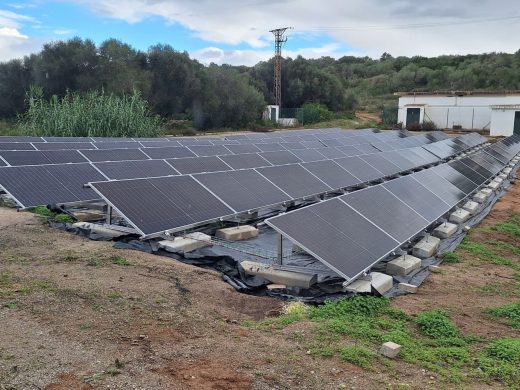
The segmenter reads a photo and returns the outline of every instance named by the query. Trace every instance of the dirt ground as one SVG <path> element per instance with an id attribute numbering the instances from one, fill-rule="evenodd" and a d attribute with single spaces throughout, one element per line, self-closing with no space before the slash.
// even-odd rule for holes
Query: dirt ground
<path id="1" fill-rule="evenodd" d="M 245 320 L 257 320 L 281 309 L 283 303 L 275 299 L 249 296 L 236 292 L 215 272 L 193 267 L 170 259 L 135 251 L 113 249 L 110 242 L 96 242 L 49 228 L 35 215 L 0 207 L 0 389 L 231 389 L 351 389 L 444 388 L 435 375 L 423 369 L 397 361 L 390 367 L 383 366 L 365 370 L 336 358 L 328 358 L 310 355 L 304 347 L 311 323 L 299 322 L 280 330 L 267 330 L 246 325 Z M 513 335 L 512 329 L 481 312 L 482 308 L 510 302 L 514 284 L 511 271 L 507 267 L 484 265 L 465 257 L 460 264 L 442 266 L 443 272 L 430 277 L 416 294 L 395 299 L 393 305 L 411 313 L 437 307 L 448 308 L 463 332 L 486 336 Z M 520 187 L 518 183 L 494 208 L 482 224 L 489 225 L 507 219 L 513 212 L 520 213 Z M 500 294 L 485 294 L 483 288 L 491 283 L 497 284 Z M 485 383 L 464 384 L 473 388 L 489 388 Z"/>

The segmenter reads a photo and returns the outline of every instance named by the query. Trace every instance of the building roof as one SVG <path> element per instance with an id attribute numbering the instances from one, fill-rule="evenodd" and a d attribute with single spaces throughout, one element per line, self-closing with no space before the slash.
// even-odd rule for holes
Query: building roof
<path id="1" fill-rule="evenodd" d="M 520 90 L 510 90 L 506 91 L 419 91 L 401 92 L 397 92 L 393 94 L 401 97 L 408 96 L 497 96 L 516 95 L 520 95 Z"/>

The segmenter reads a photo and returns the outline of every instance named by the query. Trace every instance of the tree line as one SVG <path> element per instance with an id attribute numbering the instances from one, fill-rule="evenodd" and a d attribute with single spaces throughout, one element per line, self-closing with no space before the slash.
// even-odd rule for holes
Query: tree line
<path id="1" fill-rule="evenodd" d="M 273 60 L 258 63 L 254 66 L 204 65 L 168 45 L 154 45 L 144 52 L 118 40 L 110 39 L 98 45 L 87 39 L 75 38 L 46 44 L 41 51 L 19 59 L 0 63 L 0 118 L 14 118 L 28 109 L 27 92 L 34 86 L 42 89 L 44 98 L 63 97 L 70 93 L 83 93 L 102 90 L 104 94 L 131 95 L 137 90 L 148 102 L 152 111 L 165 119 L 190 119 L 197 128 L 234 127 L 248 127 L 258 121 L 266 104 L 274 102 L 273 85 Z M 396 105 L 396 99 L 392 92 L 415 90 L 419 91 L 440 90 L 509 90 L 520 89 L 520 50 L 514 54 L 498 53 L 459 56 L 421 57 L 393 57 L 386 52 L 378 59 L 348 56 L 337 59 L 323 57 L 319 59 L 291 58 L 283 59 L 282 96 L 284 107 L 300 107 L 307 103 L 318 103 L 335 112 L 353 111 L 357 108 L 380 110 L 384 105 Z"/>

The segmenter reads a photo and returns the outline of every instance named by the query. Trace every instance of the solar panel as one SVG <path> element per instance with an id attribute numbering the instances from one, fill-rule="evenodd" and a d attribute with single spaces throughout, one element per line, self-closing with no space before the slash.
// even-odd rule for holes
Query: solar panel
<path id="1" fill-rule="evenodd" d="M 137 149 L 106 149 L 104 150 L 82 150 L 81 153 L 88 159 L 92 162 L 119 161 L 132 160 L 147 160 L 148 158 L 141 150 Z"/>
<path id="2" fill-rule="evenodd" d="M 390 151 L 395 149 L 392 142 L 376 142 L 372 143 L 372 146 L 376 148 L 380 151 L 384 152 L 385 151 Z"/>
<path id="3" fill-rule="evenodd" d="M 328 185 L 330 187 L 334 189 L 340 189 L 354 186 L 360 184 L 360 180 L 345 170 L 332 160 L 323 160 L 325 161 L 320 161 L 305 163 L 301 163 L 302 166 Z"/>
<path id="4" fill-rule="evenodd" d="M 99 197 L 91 190 L 82 186 L 90 181 L 106 180 L 97 170 L 87 163 L 81 164 L 49 165 L 14 167 L 4 167 L 0 169 L 0 185 L 19 202 L 21 206 L 25 208 L 48 204 L 61 203 L 66 203 L 98 199 Z"/>
<path id="5" fill-rule="evenodd" d="M 486 181 L 488 177 L 485 177 L 481 175 L 466 165 L 459 161 L 452 161 L 448 163 L 448 165 L 464 175 L 466 177 L 470 179 L 470 180 L 478 185 L 482 184 Z"/>
<path id="6" fill-rule="evenodd" d="M 155 147 L 147 148 L 143 148 L 141 151 L 151 158 L 154 159 L 184 158 L 187 157 L 196 157 L 196 155 L 186 147 L 178 146 L 169 146 L 167 147 L 161 147 L 159 148 Z"/>
<path id="7" fill-rule="evenodd" d="M 127 148 L 134 149 L 140 148 L 143 146 L 138 142 L 129 141 L 123 142 L 118 142 L 100 142 L 95 144 L 96 148 L 101 149 L 129 149 Z"/>
<path id="8" fill-rule="evenodd" d="M 254 153 L 249 153 L 247 154 L 240 154 L 221 156 L 220 157 L 224 162 L 234 169 L 244 169 L 270 166 L 272 165 L 258 154 Z"/>
<path id="9" fill-rule="evenodd" d="M 224 216 L 232 215 L 233 211 L 190 176 L 170 176 L 170 177 L 116 181 L 92 183 L 91 186 L 97 191 L 124 216 L 139 231 L 145 236 L 170 230 L 182 229 L 194 224 L 209 222 Z"/>
<path id="10" fill-rule="evenodd" d="M 451 205 L 455 205 L 467 195 L 453 184 L 437 174 L 431 169 L 421 171 L 410 175 L 415 180 L 447 203 Z"/>
<path id="11" fill-rule="evenodd" d="M 90 137 L 95 143 L 109 142 L 134 141 L 130 138 L 126 137 Z"/>
<path id="12" fill-rule="evenodd" d="M 274 165 L 281 165 L 301 162 L 301 160 L 289 151 L 277 151 L 273 152 L 264 152 L 259 154 L 270 163 Z"/>
<path id="13" fill-rule="evenodd" d="M 465 157 L 459 161 L 474 171 L 478 173 L 482 176 L 486 178 L 489 178 L 499 171 L 493 172 L 492 173 L 493 167 L 493 166 L 490 167 L 488 163 L 484 161 L 478 162 L 477 162 L 469 157 Z"/>
<path id="14" fill-rule="evenodd" d="M 476 189 L 478 185 L 472 181 L 464 175 L 447 164 L 443 164 L 432 168 L 432 172 L 434 172 L 447 180 L 467 195 L 468 195 Z"/>
<path id="15" fill-rule="evenodd" d="M 13 142 L 9 143 L 0 143 L 0 150 L 6 150 L 4 151 L 15 150 L 35 150 L 35 148 L 29 143 L 16 142 Z"/>
<path id="16" fill-rule="evenodd" d="M 187 174 L 209 172 L 213 172 L 231 170 L 232 168 L 225 163 L 219 157 L 213 156 L 208 157 L 196 157 L 173 159 L 168 159 L 167 162 L 175 168 L 179 172 L 182 174 Z"/>
<path id="17" fill-rule="evenodd" d="M 64 150 L 42 151 L 33 151 L 9 151 L 1 152 L 0 154 L 11 166 L 32 165 L 55 164 L 66 163 L 71 163 L 88 162 L 77 150 Z"/>
<path id="18" fill-rule="evenodd" d="M 38 150 L 69 150 L 90 149 L 96 149 L 91 142 L 48 142 L 46 143 L 33 143 L 34 147 Z"/>
<path id="19" fill-rule="evenodd" d="M 282 145 L 285 149 L 290 150 L 306 149 L 306 148 L 303 144 L 299 142 L 294 141 L 292 142 L 285 142 L 281 143 L 281 147 Z"/>
<path id="20" fill-rule="evenodd" d="M 263 152 L 281 151 L 285 151 L 286 149 L 278 143 L 258 143 L 254 145 L 256 146 Z"/>
<path id="21" fill-rule="evenodd" d="M 145 148 L 153 148 L 172 147 L 176 147 L 174 146 L 180 147 L 180 143 L 176 141 L 169 141 L 166 139 L 162 139 L 164 140 L 147 141 L 139 140 L 140 144 Z"/>
<path id="22" fill-rule="evenodd" d="M 399 151 L 392 151 L 388 152 L 385 152 L 381 153 L 382 156 L 393 164 L 397 166 L 402 171 L 406 171 L 417 167 L 414 163 L 405 157 L 403 156 L 403 152 Z"/>
<path id="23" fill-rule="evenodd" d="M 365 153 L 362 152 L 362 151 L 354 146 L 350 145 L 345 146 L 337 147 L 336 149 L 340 151 L 346 156 L 357 156 Z"/>
<path id="24" fill-rule="evenodd" d="M 267 224 L 286 236 L 307 252 L 347 279 L 354 278 L 370 267 L 397 247 L 399 243 L 390 237 L 339 199 L 335 198 L 330 200 L 265 220 Z"/>
<path id="25" fill-rule="evenodd" d="M 221 155 L 232 154 L 232 152 L 222 145 L 213 145 L 209 146 L 199 145 L 193 145 L 195 146 L 190 145 L 188 148 L 198 156 L 204 157 L 209 156 L 217 156 Z"/>
<path id="26" fill-rule="evenodd" d="M 210 173 L 195 175 L 194 178 L 200 182 L 213 193 L 238 213 L 283 203 L 293 199 L 253 169 L 246 170 Z"/>
<path id="27" fill-rule="evenodd" d="M 324 139 L 326 140 L 321 140 L 321 142 L 324 146 L 329 147 L 340 147 L 344 145 L 345 144 L 337 139 Z"/>
<path id="28" fill-rule="evenodd" d="M 378 149 L 373 146 L 369 144 L 356 144 L 355 147 L 360 150 L 362 154 L 366 154 L 375 153 L 381 152 Z"/>
<path id="29" fill-rule="evenodd" d="M 330 159 L 340 158 L 345 157 L 345 153 L 344 153 L 337 148 L 331 147 L 327 148 L 326 146 L 325 148 L 314 149 L 317 151 L 325 157 L 325 158 Z"/>
<path id="30" fill-rule="evenodd" d="M 260 152 L 261 150 L 256 146 L 252 144 L 240 144 L 236 145 L 226 144 L 225 147 L 235 154 L 256 153 Z"/>
<path id="31" fill-rule="evenodd" d="M 359 179 L 363 183 L 369 182 L 374 180 L 381 179 L 385 175 L 373 167 L 359 157 L 344 157 L 346 158 L 335 159 L 334 161 L 338 163 L 340 166 Z"/>
<path id="32" fill-rule="evenodd" d="M 298 164 L 291 164 L 293 165 L 272 166 L 274 167 L 258 168 L 257 170 L 270 181 L 280 188 L 289 195 L 296 199 L 323 193 L 333 190 L 332 189 L 308 171 Z"/>
<path id="33" fill-rule="evenodd" d="M 179 138 L 178 141 L 181 145 L 192 146 L 211 146 L 212 144 L 210 140 L 208 139 L 199 139 L 183 138 Z"/>
<path id="34" fill-rule="evenodd" d="M 301 142 L 306 148 L 313 149 L 323 148 L 323 144 L 320 141 L 316 140 L 302 140 Z"/>
<path id="35" fill-rule="evenodd" d="M 5 166 L 7 165 L 0 157 L 0 167 Z"/>
<path id="36" fill-rule="evenodd" d="M 88 137 L 54 137 L 50 136 L 52 137 L 43 137 L 43 139 L 47 142 L 61 142 L 59 143 L 68 142 L 91 142 L 92 140 Z M 38 138 L 30 142 L 41 142 L 42 139 Z"/>
<path id="37" fill-rule="evenodd" d="M 499 161 L 504 164 L 506 164 L 508 163 L 510 159 L 502 154 L 496 151 L 496 150 L 489 147 L 483 150 L 485 151 L 485 152 L 493 157 Z"/>
<path id="38" fill-rule="evenodd" d="M 407 205 L 394 196 L 389 196 L 389 191 L 381 186 L 375 186 L 347 194 L 340 197 L 347 204 L 399 242 L 405 242 L 414 236 L 431 223 L 422 217 Z"/>
<path id="39" fill-rule="evenodd" d="M 451 209 L 453 206 L 448 204 L 425 187 L 420 184 L 410 176 L 406 176 L 393 180 L 383 184 L 382 186 L 388 190 L 399 199 L 413 209 L 416 213 L 420 215 L 427 221 L 432 222 L 436 220 Z"/>
<path id="40" fill-rule="evenodd" d="M 323 160 L 327 159 L 320 153 L 320 152 L 315 149 L 303 149 L 299 150 L 292 150 L 291 152 L 298 158 L 302 161 L 305 162 L 309 162 Z"/>
<path id="41" fill-rule="evenodd" d="M 383 173 L 384 176 L 389 176 L 394 175 L 402 171 L 398 166 L 393 164 L 382 156 L 381 154 L 371 154 L 369 155 L 365 155 L 359 156 L 362 160 L 366 162 L 379 171 Z"/>
<path id="42" fill-rule="evenodd" d="M 141 160 L 137 161 L 120 161 L 95 163 L 94 165 L 110 179 L 115 180 L 155 177 L 164 176 L 175 175 L 179 174 L 169 164 L 162 160 Z"/>

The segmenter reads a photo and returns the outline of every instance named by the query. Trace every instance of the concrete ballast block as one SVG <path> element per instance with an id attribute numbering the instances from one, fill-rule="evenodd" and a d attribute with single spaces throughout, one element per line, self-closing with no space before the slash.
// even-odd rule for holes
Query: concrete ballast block
<path id="1" fill-rule="evenodd" d="M 500 185 L 498 182 L 494 181 L 492 181 L 492 182 L 488 184 L 487 188 L 492 189 L 490 190 L 495 191 L 499 189 Z"/>
<path id="2" fill-rule="evenodd" d="M 507 175 L 508 175 L 512 172 L 512 168 L 508 167 L 504 169 L 503 170 L 502 172 Z"/>
<path id="3" fill-rule="evenodd" d="M 494 179 L 493 182 L 495 182 L 499 184 L 500 185 L 502 185 L 504 180 L 498 177 Z"/>
<path id="4" fill-rule="evenodd" d="M 211 241 L 211 237 L 206 234 L 198 232 L 194 232 L 186 235 L 182 237 L 176 237 L 172 240 L 165 240 L 158 242 L 159 247 L 169 252 L 176 253 L 186 253 L 190 252 L 206 247 L 212 246 Z"/>
<path id="5" fill-rule="evenodd" d="M 386 273 L 390 275 L 405 276 L 417 269 L 421 266 L 421 259 L 413 256 L 408 255 L 404 255 L 399 257 L 388 262 L 386 268 Z"/>
<path id="6" fill-rule="evenodd" d="M 480 191 L 483 193 L 487 195 L 488 196 L 490 196 L 493 192 L 493 190 L 489 188 L 484 188 Z"/>
<path id="7" fill-rule="evenodd" d="M 459 209 L 454 212 L 450 214 L 449 221 L 454 223 L 459 224 L 466 222 L 470 217 L 471 216 L 470 212 L 464 209 Z"/>
<path id="8" fill-rule="evenodd" d="M 505 180 L 507 179 L 507 175 L 502 173 L 503 174 L 498 175 L 498 178 L 502 178 L 500 179 Z"/>
<path id="9" fill-rule="evenodd" d="M 248 225 L 241 226 L 219 229 L 217 230 L 215 236 L 226 240 L 235 241 L 250 239 L 258 236 L 258 229 L 252 226 Z"/>
<path id="10" fill-rule="evenodd" d="M 399 353 L 401 349 L 400 345 L 393 342 L 387 342 L 383 344 L 382 345 L 380 351 L 382 355 L 392 359 L 396 357 Z"/>
<path id="11" fill-rule="evenodd" d="M 345 287 L 344 289 L 346 292 L 361 293 L 371 293 L 372 289 L 372 284 L 370 280 L 358 279 L 357 279 Z"/>
<path id="12" fill-rule="evenodd" d="M 377 272 L 373 272 L 369 274 L 371 281 L 372 286 L 379 294 L 383 295 L 387 292 L 392 289 L 393 285 L 393 280 L 392 276 Z"/>
<path id="13" fill-rule="evenodd" d="M 421 258 L 426 258 L 430 257 L 435 254 L 440 244 L 440 239 L 436 237 L 430 236 L 428 235 L 415 245 L 412 252 L 414 256 Z"/>
<path id="14" fill-rule="evenodd" d="M 480 204 L 474 201 L 467 201 L 462 207 L 463 209 L 467 211 L 472 215 L 476 212 Z"/>
<path id="15" fill-rule="evenodd" d="M 398 286 L 398 288 L 409 293 L 415 294 L 418 290 L 418 286 L 406 283 L 399 283 Z"/>
<path id="16" fill-rule="evenodd" d="M 269 265 L 261 263 L 249 261 L 244 261 L 240 264 L 247 274 L 260 276 L 276 284 L 279 284 L 291 287 L 309 288 L 317 282 L 317 274 L 307 274 L 276 269 Z"/>
<path id="17" fill-rule="evenodd" d="M 474 201 L 481 204 L 485 202 L 487 199 L 489 195 L 481 191 L 480 191 L 474 195 L 473 198 Z"/>
<path id="18" fill-rule="evenodd" d="M 433 235 L 436 237 L 443 239 L 450 237 L 457 231 L 458 227 L 456 224 L 445 222 L 436 227 L 433 231 Z"/>
<path id="19" fill-rule="evenodd" d="M 115 238 L 123 236 L 129 233 L 127 233 L 113 229 L 107 228 L 93 223 L 85 222 L 77 222 L 72 225 L 74 227 L 91 230 L 90 231 L 92 232 L 109 237 Z"/>

